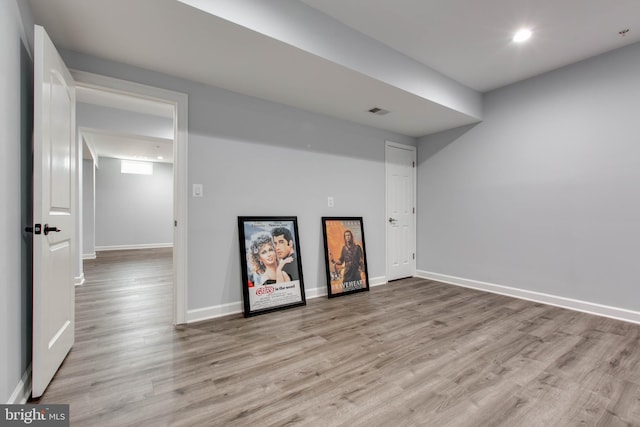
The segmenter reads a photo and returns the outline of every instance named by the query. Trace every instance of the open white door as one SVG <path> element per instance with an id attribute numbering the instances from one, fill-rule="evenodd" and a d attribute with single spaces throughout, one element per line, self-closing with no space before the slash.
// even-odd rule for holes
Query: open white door
<path id="1" fill-rule="evenodd" d="M 34 50 L 34 198 L 33 320 L 32 397 L 41 396 L 74 343 L 74 279 L 73 268 L 75 221 L 74 203 L 76 179 L 75 162 L 76 151 L 75 134 L 75 91 L 72 77 L 44 29 L 35 25 Z"/>
<path id="2" fill-rule="evenodd" d="M 386 242 L 387 268 L 387 280 L 393 280 L 401 278 L 414 276 L 416 267 L 415 256 L 415 171 L 416 147 L 387 142 L 385 155 L 386 187 L 387 238 Z"/>

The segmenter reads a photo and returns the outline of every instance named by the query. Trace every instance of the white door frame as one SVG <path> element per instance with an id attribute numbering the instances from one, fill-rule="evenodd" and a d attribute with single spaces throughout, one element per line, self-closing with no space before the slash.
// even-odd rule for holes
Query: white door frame
<path id="1" fill-rule="evenodd" d="M 173 268 L 173 324 L 182 324 L 187 322 L 187 223 L 188 183 L 187 176 L 188 160 L 187 156 L 188 140 L 188 94 L 181 93 L 113 78 L 82 71 L 70 70 L 77 86 L 95 89 L 113 93 L 118 93 L 171 104 L 174 108 L 174 140 L 173 149 L 174 153 L 173 202 L 174 215 Z"/>
<path id="2" fill-rule="evenodd" d="M 414 146 L 388 141 L 385 141 L 385 272 L 386 280 L 389 281 L 390 274 L 389 269 L 389 259 L 388 224 L 389 205 L 388 172 L 388 167 L 386 153 L 388 147 L 397 148 L 412 151 L 414 155 L 413 182 L 413 201 L 414 211 L 412 228 L 414 232 L 412 242 L 412 248 L 410 248 L 414 255 L 413 262 L 413 276 L 415 276 L 416 268 L 416 261 L 415 257 L 416 251 L 416 239 L 417 195 L 417 163 L 417 148 Z"/>

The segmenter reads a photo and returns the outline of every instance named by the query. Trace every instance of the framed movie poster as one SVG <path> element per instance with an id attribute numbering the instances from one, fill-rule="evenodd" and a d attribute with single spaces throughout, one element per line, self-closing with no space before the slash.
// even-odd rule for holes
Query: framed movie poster
<path id="1" fill-rule="evenodd" d="M 366 258 L 364 233 L 362 217 L 322 217 L 328 298 L 369 290 L 368 274 Z"/>
<path id="2" fill-rule="evenodd" d="M 297 223 L 297 217 L 238 217 L 242 274 L 242 286 L 245 317 L 306 304 L 303 281 Z"/>

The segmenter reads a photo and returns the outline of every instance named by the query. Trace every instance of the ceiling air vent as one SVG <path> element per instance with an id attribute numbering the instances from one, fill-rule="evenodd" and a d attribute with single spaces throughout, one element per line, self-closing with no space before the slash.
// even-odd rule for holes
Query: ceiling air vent
<path id="1" fill-rule="evenodd" d="M 385 115 L 389 113 L 389 111 L 378 107 L 374 107 L 370 109 L 369 108 L 368 112 L 378 115 Z"/>

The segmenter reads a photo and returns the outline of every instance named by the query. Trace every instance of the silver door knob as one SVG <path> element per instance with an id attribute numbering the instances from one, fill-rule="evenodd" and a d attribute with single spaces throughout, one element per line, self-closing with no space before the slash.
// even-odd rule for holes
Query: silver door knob
<path id="1" fill-rule="evenodd" d="M 393 223 L 397 222 L 397 219 L 389 217 L 391 218 L 388 219 L 389 223 Z"/>

